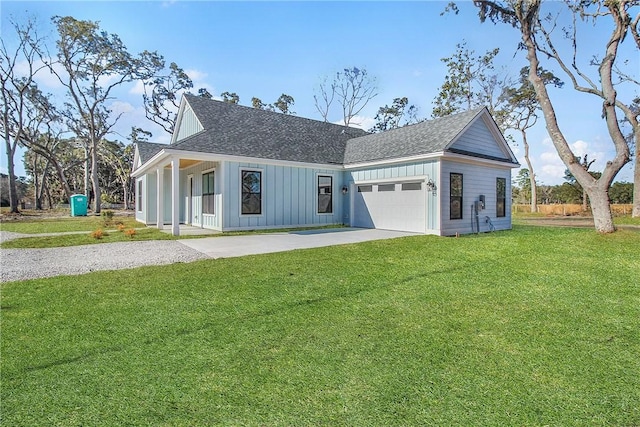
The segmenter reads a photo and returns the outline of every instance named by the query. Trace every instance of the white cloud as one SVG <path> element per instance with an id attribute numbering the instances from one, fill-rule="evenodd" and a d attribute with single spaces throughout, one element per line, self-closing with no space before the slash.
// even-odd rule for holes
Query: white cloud
<path id="1" fill-rule="evenodd" d="M 375 124 L 375 119 L 370 117 L 362 116 L 353 116 L 350 121 L 350 127 L 362 129 L 367 131 L 372 128 Z M 344 126 L 344 120 L 340 120 L 332 123 Z"/>
<path id="2" fill-rule="evenodd" d="M 208 74 L 195 69 L 190 69 L 192 70 L 185 70 L 185 72 L 194 83 L 195 86 L 197 82 L 202 82 L 208 75 Z"/>
<path id="3" fill-rule="evenodd" d="M 136 82 L 130 90 L 129 92 L 130 94 L 139 95 L 144 95 L 145 91 L 144 90 L 144 85 L 143 81 L 139 80 L 136 81 Z"/>

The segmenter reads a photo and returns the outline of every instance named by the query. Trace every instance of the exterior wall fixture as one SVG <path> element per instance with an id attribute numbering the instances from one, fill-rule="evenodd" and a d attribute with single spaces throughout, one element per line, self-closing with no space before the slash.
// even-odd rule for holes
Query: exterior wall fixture
<path id="1" fill-rule="evenodd" d="M 435 183 L 432 179 L 429 179 L 426 184 L 428 192 L 429 191 L 435 192 L 437 191 L 437 187 Z"/>
<path id="2" fill-rule="evenodd" d="M 346 195 L 348 192 L 348 187 L 345 185 L 343 185 L 341 191 L 343 195 Z"/>

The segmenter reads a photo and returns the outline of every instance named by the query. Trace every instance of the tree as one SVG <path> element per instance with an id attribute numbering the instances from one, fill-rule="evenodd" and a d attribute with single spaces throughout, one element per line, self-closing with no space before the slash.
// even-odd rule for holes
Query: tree
<path id="1" fill-rule="evenodd" d="M 502 115 L 497 106 L 501 89 L 509 84 L 504 79 L 500 79 L 494 71 L 494 60 L 499 52 L 498 48 L 489 50 L 482 55 L 476 55 L 475 51 L 467 48 L 465 40 L 461 43 L 456 45 L 456 52 L 450 57 L 440 59 L 447 67 L 447 74 L 437 96 L 434 101 L 433 118 L 442 117 L 479 107 L 486 106 L 502 130 Z"/>
<path id="2" fill-rule="evenodd" d="M 535 91 L 528 78 L 529 71 L 527 67 L 523 67 L 520 71 L 518 86 L 504 88 L 500 98 L 505 104 L 505 128 L 510 129 L 518 130 L 521 136 L 524 149 L 524 157 L 527 164 L 530 183 L 530 212 L 537 212 L 537 189 L 534 169 L 529 154 L 529 145 L 527 137 L 527 131 L 537 123 L 539 106 L 537 100 Z M 538 72 L 546 84 L 552 84 L 556 87 L 562 87 L 563 82 L 548 71 L 540 69 Z"/>
<path id="3" fill-rule="evenodd" d="M 274 103 L 274 107 L 284 114 L 296 114 L 291 109 L 291 107 L 295 102 L 293 97 L 289 95 L 283 93 Z"/>
<path id="4" fill-rule="evenodd" d="M 609 191 L 609 195 L 612 202 L 616 204 L 627 204 L 632 203 L 634 195 L 634 184 L 626 182 L 614 182 L 611 187 Z"/>
<path id="5" fill-rule="evenodd" d="M 533 185 L 531 184 L 530 173 L 529 169 L 525 168 L 521 168 L 519 171 L 515 181 L 518 186 L 520 190 L 519 194 L 522 198 L 527 200 L 531 200 L 533 191 L 532 190 L 535 186 L 535 180 Z"/>
<path id="6" fill-rule="evenodd" d="M 145 51 L 135 56 L 129 53 L 123 43 L 117 35 L 108 33 L 100 28 L 97 22 L 77 20 L 71 16 L 63 17 L 57 16 L 52 19 L 58 31 L 57 50 L 57 62 L 64 68 L 64 73 L 58 72 L 51 61 L 47 64 L 68 92 L 65 115 L 69 127 L 85 145 L 85 152 L 90 161 L 90 175 L 94 199 L 94 212 L 99 213 L 101 209 L 101 191 L 99 179 L 99 144 L 120 118 L 121 114 L 114 116 L 108 106 L 114 89 L 124 84 L 139 80 L 144 81 L 155 75 L 161 62 L 161 58 L 157 53 Z"/>
<path id="7" fill-rule="evenodd" d="M 37 65 L 37 59 L 44 40 L 39 37 L 35 28 L 36 24 L 35 19 L 30 19 L 23 25 L 16 22 L 11 22 L 17 36 L 17 44 L 13 50 L 7 44 L 5 37 L 0 40 L 0 78 L 2 102 L 2 111 L 1 132 L 5 142 L 7 158 L 9 199 L 10 211 L 18 214 L 18 195 L 14 159 L 18 145 L 22 145 L 26 128 L 29 124 L 29 93 L 37 89 L 34 77 L 42 67 Z M 26 73 L 19 70 L 26 67 Z"/>
<path id="8" fill-rule="evenodd" d="M 222 96 L 224 102 L 234 104 L 238 104 L 240 100 L 239 96 L 237 93 L 233 92 L 231 93 L 227 91 L 226 91 L 222 93 L 221 94 L 221 98 Z"/>
<path id="9" fill-rule="evenodd" d="M 336 73 L 333 79 L 324 78 L 319 85 L 314 96 L 314 100 L 316 108 L 322 116 L 325 122 L 329 121 L 329 116 L 334 102 L 336 100 L 341 110 L 343 123 L 346 127 L 351 124 L 354 117 L 358 115 L 377 94 L 377 87 L 375 78 L 370 77 L 366 69 L 362 69 L 355 67 L 350 68 L 346 68 Z"/>
<path id="10" fill-rule="evenodd" d="M 273 104 L 265 104 L 260 98 L 254 97 L 252 99 L 252 107 L 257 109 L 275 112 L 277 108 L 282 114 L 296 114 L 291 109 L 291 107 L 295 102 L 293 97 L 289 95 L 283 93 Z"/>
<path id="11" fill-rule="evenodd" d="M 584 189 L 590 200 L 596 231 L 603 233 L 609 233 L 615 230 L 607 191 L 616 175 L 630 159 L 629 147 L 620 128 L 617 109 L 622 110 L 627 118 L 638 120 L 619 99 L 612 79 L 619 47 L 628 32 L 633 32 L 629 9 L 637 5 L 638 1 L 601 1 L 572 3 L 567 5 L 574 18 L 574 24 L 580 19 L 603 19 L 607 17 L 611 20 L 612 30 L 608 40 L 603 40 L 605 55 L 598 63 L 598 79 L 592 79 L 580 68 L 576 59 L 577 53 L 576 25 L 564 34 L 570 38 L 573 49 L 573 55 L 569 54 L 571 63 L 567 63 L 555 45 L 551 31 L 547 26 L 541 13 L 541 0 L 512 0 L 506 1 L 474 0 L 474 4 L 478 7 L 480 20 L 484 22 L 488 19 L 494 23 L 506 23 L 518 29 L 529 65 L 529 76 L 545 119 L 546 126 L 550 137 L 560 157 L 571 173 Z M 598 97 L 602 100 L 602 113 L 615 149 L 615 157 L 607 162 L 600 178 L 596 178 L 590 174 L 576 158 L 561 129 L 552 101 L 540 72 L 541 66 L 539 57 L 540 53 L 554 61 L 568 77 L 576 90 Z"/>
<path id="12" fill-rule="evenodd" d="M 413 123 L 417 123 L 420 121 L 417 117 L 417 107 L 414 105 L 409 105 L 408 97 L 403 97 L 401 98 L 394 98 L 391 106 L 385 105 L 384 107 L 380 107 L 375 117 L 376 122 L 373 127 L 368 131 L 372 132 L 380 132 L 401 127 Z"/>
<path id="13" fill-rule="evenodd" d="M 175 127 L 176 114 L 179 107 L 181 94 L 190 92 L 194 85 L 192 80 L 185 71 L 174 62 L 169 65 L 168 72 L 158 74 L 143 83 L 144 89 L 143 99 L 146 117 L 153 122 L 161 126 L 167 133 L 172 134 Z M 155 65 L 158 69 L 164 70 L 165 66 L 164 59 L 160 57 L 153 58 L 151 59 L 158 61 Z M 208 98 L 212 97 L 206 88 L 199 88 L 197 92 L 200 97 Z"/>

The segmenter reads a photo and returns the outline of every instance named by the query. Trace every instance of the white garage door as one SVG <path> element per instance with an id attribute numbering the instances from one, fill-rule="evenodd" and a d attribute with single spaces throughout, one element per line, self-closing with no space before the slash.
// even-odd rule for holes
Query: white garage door
<path id="1" fill-rule="evenodd" d="M 424 233 L 426 229 L 426 193 L 423 182 L 404 182 L 398 183 L 361 184 L 355 185 L 354 198 L 354 208 L 352 225 L 356 227 L 385 229 Z"/>

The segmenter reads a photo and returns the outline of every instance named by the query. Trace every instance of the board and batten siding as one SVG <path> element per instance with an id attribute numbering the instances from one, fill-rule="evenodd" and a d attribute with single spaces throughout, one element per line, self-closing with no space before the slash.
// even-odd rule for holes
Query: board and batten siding
<path id="1" fill-rule="evenodd" d="M 178 129 L 178 133 L 176 137 L 176 141 L 179 141 L 204 130 L 204 129 L 199 121 L 196 117 L 190 106 L 187 104 L 183 112 L 180 124 Z"/>
<path id="2" fill-rule="evenodd" d="M 410 181 L 410 177 L 426 177 L 426 180 L 432 179 L 436 185 L 437 190 L 434 192 L 427 191 L 426 198 L 426 232 L 437 234 L 439 229 L 440 217 L 437 193 L 438 195 L 440 183 L 438 182 L 439 172 L 439 162 L 435 160 L 433 161 L 417 162 L 354 170 L 350 170 L 348 180 L 350 184 L 356 182 L 373 182 L 393 180 L 404 181 L 402 180 Z M 349 218 L 354 214 L 349 211 L 349 206 L 345 206 L 345 217 Z M 352 191 L 358 191 L 354 187 Z"/>
<path id="3" fill-rule="evenodd" d="M 223 222 L 223 230 L 313 226 L 335 224 L 343 224 L 343 208 L 346 198 L 341 191 L 343 184 L 343 172 L 338 170 L 252 163 L 224 162 L 222 169 L 224 187 Z M 256 170 L 262 172 L 262 211 L 260 215 L 241 215 L 241 170 Z M 317 209 L 318 175 L 333 176 L 332 201 L 334 211 L 330 214 L 318 214 Z"/>
<path id="4" fill-rule="evenodd" d="M 470 126 L 450 148 L 479 154 L 494 157 L 508 159 L 510 156 L 502 150 L 496 142 L 495 136 L 493 134 L 482 119 L 478 119 Z"/>
<path id="5" fill-rule="evenodd" d="M 220 166 L 218 162 L 206 161 L 180 170 L 180 221 L 184 223 L 188 222 L 187 215 L 189 208 L 189 203 L 191 203 L 192 217 L 192 226 L 218 230 L 222 230 L 221 217 L 220 213 L 222 208 L 222 187 L 219 175 L 220 171 Z M 202 179 L 203 172 L 214 170 L 214 214 L 202 214 Z M 190 174 L 193 178 L 193 184 L 191 201 L 189 201 L 188 190 L 188 181 Z"/>
<path id="6" fill-rule="evenodd" d="M 488 215 L 496 230 L 502 230 L 511 229 L 511 169 L 507 167 L 502 168 L 498 167 L 482 166 L 475 164 L 461 163 L 443 160 L 441 164 L 440 195 L 442 210 L 441 235 L 450 236 L 458 233 L 462 234 L 474 232 L 476 226 L 471 224 L 475 219 L 475 212 L 471 209 L 481 194 L 485 196 L 485 209 L 479 212 L 479 218 L 480 232 L 490 231 L 486 218 Z M 461 173 L 463 177 L 463 188 L 462 219 L 450 220 L 450 173 Z M 506 182 L 505 217 L 498 218 L 496 210 L 497 195 L 496 178 L 504 178 Z"/>

